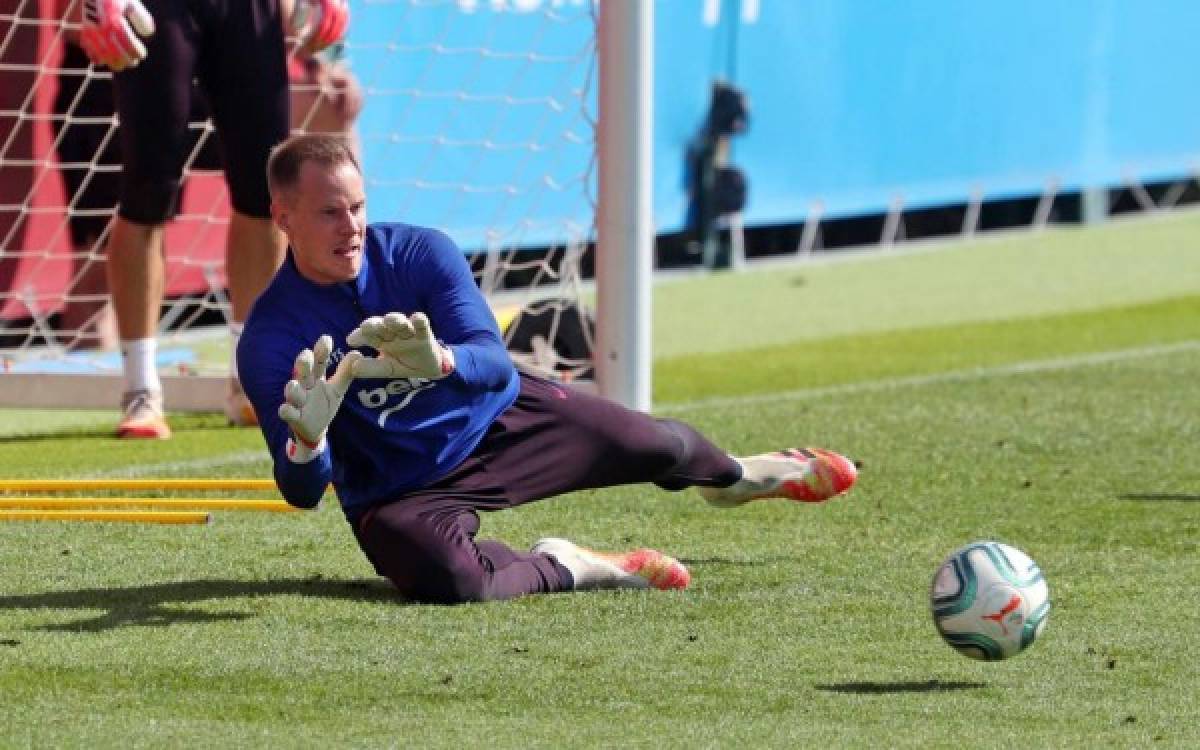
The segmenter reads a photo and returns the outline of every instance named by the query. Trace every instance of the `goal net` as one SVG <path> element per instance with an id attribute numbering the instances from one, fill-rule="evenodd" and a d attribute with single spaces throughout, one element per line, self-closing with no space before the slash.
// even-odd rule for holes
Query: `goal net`
<path id="1" fill-rule="evenodd" d="M 314 64 L 292 65 L 292 128 L 332 130 L 360 107 L 351 127 L 363 154 L 369 220 L 424 224 L 444 230 L 464 249 L 517 360 L 566 380 L 589 377 L 593 331 L 589 285 L 595 208 L 596 9 L 593 0 L 351 0 L 352 21 L 346 42 Z M 57 0 L 0 0 L 0 372 L 30 378 L 18 399 L 22 405 L 115 406 L 120 374 L 104 278 L 104 249 L 114 208 L 104 189 L 118 180 L 120 167 L 107 151 L 116 141 L 116 118 L 102 105 L 112 83 L 108 71 L 88 67 L 71 45 L 75 23 L 60 16 Z M 193 140 L 180 212 L 167 226 L 167 295 L 160 321 L 160 360 L 170 408 L 219 408 L 228 366 L 228 304 L 223 264 L 228 202 L 215 153 L 215 135 L 200 112 L 192 124 Z M 113 381 L 113 386 L 79 387 L 78 375 L 101 376 L 88 384 Z M 48 395 L 37 395 L 60 375 L 67 386 Z M 172 398 L 177 381 L 186 381 L 191 398 Z"/>

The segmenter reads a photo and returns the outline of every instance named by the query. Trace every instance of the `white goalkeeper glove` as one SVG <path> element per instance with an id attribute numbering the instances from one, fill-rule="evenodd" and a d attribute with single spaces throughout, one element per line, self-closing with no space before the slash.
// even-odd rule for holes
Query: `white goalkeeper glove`
<path id="1" fill-rule="evenodd" d="M 347 0 L 296 0 L 291 19 L 292 30 L 300 41 L 300 53 L 304 56 L 310 56 L 340 41 L 346 32 L 349 20 L 349 6 Z"/>
<path id="2" fill-rule="evenodd" d="M 278 410 L 279 417 L 287 423 L 292 433 L 293 441 L 288 447 L 289 458 L 298 463 L 306 462 L 319 452 L 326 432 L 354 378 L 353 372 L 355 365 L 362 357 L 361 353 L 352 351 L 345 356 L 331 377 L 325 378 L 332 349 L 332 338 L 326 334 L 319 338 L 313 349 L 305 349 L 296 357 L 292 379 L 285 387 L 285 400 Z"/>
<path id="3" fill-rule="evenodd" d="M 95 65 L 104 65 L 116 72 L 135 66 L 147 56 L 147 49 L 139 37 L 148 37 L 156 31 L 153 18 L 140 0 L 84 0 L 82 27 L 80 34 L 80 46 Z"/>
<path id="4" fill-rule="evenodd" d="M 394 311 L 382 317 L 372 317 L 365 320 L 347 336 L 347 343 L 352 346 L 366 346 L 376 349 L 380 355 L 376 357 L 363 359 L 354 366 L 354 376 L 366 378 L 422 378 L 434 380 L 445 377 L 455 370 L 455 362 L 451 350 L 439 343 L 433 335 L 427 315 L 418 312 L 409 317 Z"/>

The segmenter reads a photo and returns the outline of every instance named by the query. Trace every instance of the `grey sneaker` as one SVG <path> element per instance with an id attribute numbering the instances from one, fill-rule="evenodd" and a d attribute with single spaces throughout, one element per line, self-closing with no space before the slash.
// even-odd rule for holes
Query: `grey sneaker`
<path id="1" fill-rule="evenodd" d="M 170 437 L 171 432 L 164 415 L 162 391 L 137 390 L 124 393 L 121 401 L 123 416 L 117 427 L 117 437 L 122 438 L 149 439 L 166 439 Z"/>

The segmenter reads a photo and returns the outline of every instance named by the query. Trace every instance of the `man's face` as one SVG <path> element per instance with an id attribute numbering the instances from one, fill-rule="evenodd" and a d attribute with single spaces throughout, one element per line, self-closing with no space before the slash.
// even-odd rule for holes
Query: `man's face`
<path id="1" fill-rule="evenodd" d="M 349 281 L 357 277 L 362 264 L 362 248 L 366 226 L 365 197 L 362 175 L 352 163 L 342 163 L 332 168 L 307 161 L 302 165 L 297 185 L 274 198 L 272 205 L 273 219 L 288 237 L 299 272 L 308 279 L 321 285 Z"/>

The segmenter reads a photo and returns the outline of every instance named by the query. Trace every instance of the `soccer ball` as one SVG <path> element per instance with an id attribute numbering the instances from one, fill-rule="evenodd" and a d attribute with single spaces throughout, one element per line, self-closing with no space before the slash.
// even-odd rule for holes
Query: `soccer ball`
<path id="1" fill-rule="evenodd" d="M 1050 609 L 1048 586 L 1037 564 L 1019 549 L 994 541 L 978 541 L 957 549 L 946 558 L 934 576 L 930 595 L 933 620 L 943 639 L 960 653 L 975 659 L 991 661 L 1006 659 L 1020 653 L 1038 638 L 1045 626 Z"/>

